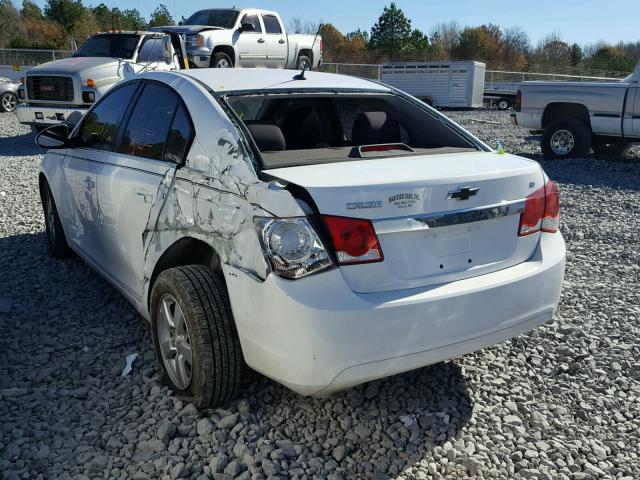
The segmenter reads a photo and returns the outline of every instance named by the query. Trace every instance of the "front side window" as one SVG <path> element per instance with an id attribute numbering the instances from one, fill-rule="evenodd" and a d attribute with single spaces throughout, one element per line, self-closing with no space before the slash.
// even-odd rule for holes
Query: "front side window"
<path id="1" fill-rule="evenodd" d="M 78 138 L 79 146 L 88 148 L 92 148 L 102 150 L 111 150 L 117 134 L 118 128 L 127 107 L 131 101 L 138 85 L 138 82 L 125 85 L 106 94 L 103 98 L 86 116 L 80 130 Z"/>
<path id="2" fill-rule="evenodd" d="M 160 61 L 164 59 L 164 42 L 159 38 L 149 38 L 145 40 L 140 50 L 138 57 L 138 62 L 155 62 Z"/>
<path id="3" fill-rule="evenodd" d="M 282 34 L 282 29 L 279 21 L 276 16 L 272 15 L 263 15 L 263 20 L 265 28 L 267 34 Z"/>
<path id="4" fill-rule="evenodd" d="M 248 33 L 262 33 L 262 29 L 259 18 L 257 15 L 245 15 L 242 20 L 240 24 L 250 24 L 253 26 L 253 30 Z"/>
<path id="5" fill-rule="evenodd" d="M 127 124 L 118 149 L 120 153 L 157 160 L 162 160 L 167 138 L 178 104 L 178 98 L 176 93 L 168 87 L 158 83 L 153 82 L 146 84 L 135 105 Z"/>
<path id="6" fill-rule="evenodd" d="M 99 34 L 91 37 L 74 53 L 73 57 L 112 57 L 126 59 L 132 59 L 134 55 L 136 47 L 141 36 L 134 34 Z"/>
<path id="7" fill-rule="evenodd" d="M 235 10 L 217 10 L 206 10 L 197 12 L 184 22 L 184 25 L 199 25 L 217 27 L 225 29 L 232 29 L 234 26 L 238 17 L 239 12 Z"/>

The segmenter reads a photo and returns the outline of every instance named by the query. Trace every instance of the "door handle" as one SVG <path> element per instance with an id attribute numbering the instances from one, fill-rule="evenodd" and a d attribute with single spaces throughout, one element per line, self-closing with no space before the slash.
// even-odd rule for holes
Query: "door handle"
<path id="1" fill-rule="evenodd" d="M 144 203 L 152 203 L 153 201 L 153 195 L 150 194 L 145 192 L 137 192 L 137 196 L 138 200 Z"/>
<path id="2" fill-rule="evenodd" d="M 265 41 L 265 40 L 261 38 L 256 41 L 261 44 L 266 42 Z"/>
<path id="3" fill-rule="evenodd" d="M 278 43 L 280 44 L 284 44 L 285 42 L 285 40 L 284 39 L 280 39 Z"/>
<path id="4" fill-rule="evenodd" d="M 84 181 L 85 184 L 87 189 L 93 189 L 95 186 L 95 182 L 89 177 L 87 177 Z"/>

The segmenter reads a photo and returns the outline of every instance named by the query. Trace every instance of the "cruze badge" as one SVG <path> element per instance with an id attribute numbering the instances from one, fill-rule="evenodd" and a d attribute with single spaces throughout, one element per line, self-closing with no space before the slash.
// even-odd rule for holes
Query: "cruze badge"
<path id="1" fill-rule="evenodd" d="M 460 201 L 467 200 L 473 196 L 477 195 L 479 191 L 479 187 L 473 187 L 467 186 L 465 187 L 460 187 L 456 190 L 448 192 L 447 199 L 454 199 Z"/>
<path id="2" fill-rule="evenodd" d="M 380 201 L 367 201 L 365 202 L 354 202 L 348 203 L 346 204 L 346 208 L 350 210 L 359 209 L 381 208 L 384 202 Z"/>

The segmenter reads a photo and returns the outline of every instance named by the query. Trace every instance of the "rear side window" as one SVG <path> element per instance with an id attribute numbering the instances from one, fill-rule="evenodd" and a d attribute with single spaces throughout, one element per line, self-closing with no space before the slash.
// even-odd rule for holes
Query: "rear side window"
<path id="1" fill-rule="evenodd" d="M 179 104 L 170 129 L 163 160 L 172 162 L 181 163 L 185 157 L 187 149 L 193 136 L 193 126 L 183 106 Z"/>
<path id="2" fill-rule="evenodd" d="M 155 82 L 146 84 L 134 107 L 124 132 L 118 151 L 125 154 L 157 160 L 162 160 L 167 138 L 179 101 L 176 93 L 168 87 Z"/>
<path id="3" fill-rule="evenodd" d="M 263 15 L 263 20 L 265 28 L 267 34 L 282 34 L 282 29 L 278 20 L 276 16 L 272 15 Z"/>
<path id="4" fill-rule="evenodd" d="M 248 23 L 253 25 L 254 29 L 253 31 L 248 33 L 262 33 L 262 28 L 259 19 L 260 18 L 256 15 L 247 15 L 242 19 L 241 24 L 243 24 Z"/>
<path id="5" fill-rule="evenodd" d="M 111 150 L 117 134 L 118 128 L 124 113 L 132 98 L 138 86 L 138 83 L 132 83 L 116 89 L 108 93 L 92 111 L 87 114 L 84 121 L 79 134 L 79 142 L 82 147 L 104 150 Z"/>

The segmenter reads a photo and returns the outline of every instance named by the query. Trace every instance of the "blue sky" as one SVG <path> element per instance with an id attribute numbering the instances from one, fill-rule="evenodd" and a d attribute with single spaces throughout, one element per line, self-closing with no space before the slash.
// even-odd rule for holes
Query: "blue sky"
<path id="1" fill-rule="evenodd" d="M 491 22 L 503 27 L 520 26 L 528 32 L 534 45 L 541 38 L 554 31 L 559 31 L 565 41 L 586 44 L 604 40 L 609 42 L 626 41 L 640 41 L 640 0 L 506 0 L 399 0 L 395 3 L 402 8 L 412 21 L 413 26 L 427 32 L 433 25 L 442 21 L 455 20 L 462 25 L 478 25 Z M 246 0 L 235 5 L 279 10 L 285 22 L 296 15 L 305 20 L 331 22 L 345 33 L 359 27 L 369 31 L 389 0 L 348 1 L 340 0 L 317 0 L 312 2 L 301 0 Z M 146 18 L 159 3 L 165 3 L 174 17 L 187 16 L 199 9 L 211 7 L 231 7 L 234 1 L 226 2 L 206 0 L 102 0 L 107 6 L 123 8 L 138 8 Z M 83 0 L 85 4 L 98 5 L 101 0 Z M 37 0 L 37 4 L 44 5 L 45 0 Z M 21 0 L 13 0 L 17 4 L 21 4 Z"/>

